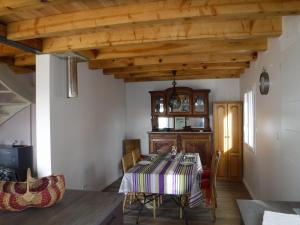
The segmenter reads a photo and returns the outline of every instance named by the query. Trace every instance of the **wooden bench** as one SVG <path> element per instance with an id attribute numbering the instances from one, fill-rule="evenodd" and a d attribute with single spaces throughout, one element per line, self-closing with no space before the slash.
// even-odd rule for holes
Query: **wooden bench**
<path id="1" fill-rule="evenodd" d="M 242 223 L 242 224 L 247 225 L 262 225 L 263 215 L 265 210 L 276 212 L 294 214 L 293 208 L 300 208 L 300 202 L 293 202 L 275 201 L 271 201 L 249 200 L 242 200 L 238 199 L 237 202 L 238 207 L 241 215 Z"/>
<path id="2" fill-rule="evenodd" d="M 123 225 L 122 200 L 122 195 L 120 194 L 107 192 L 93 191 L 66 190 L 63 200 L 52 207 L 39 209 L 35 208 L 31 208 L 21 212 L 10 212 L 0 211 L 0 225 L 14 225 L 18 224 L 27 225 L 76 225 L 80 224 L 85 225 Z"/>

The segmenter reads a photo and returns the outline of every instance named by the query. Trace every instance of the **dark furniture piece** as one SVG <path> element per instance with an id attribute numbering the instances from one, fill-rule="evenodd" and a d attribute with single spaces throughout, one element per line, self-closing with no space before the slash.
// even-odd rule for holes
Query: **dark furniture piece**
<path id="1" fill-rule="evenodd" d="M 294 214 L 293 208 L 300 208 L 300 202 L 293 202 L 275 201 L 271 201 L 249 200 L 239 200 L 238 198 L 237 202 L 239 210 L 241 215 L 242 223 L 244 225 L 260 225 L 262 224 L 263 216 L 265 210 L 276 212 Z"/>
<path id="2" fill-rule="evenodd" d="M 32 146 L 18 145 L 14 146 L 8 145 L 0 145 L 0 167 L 3 168 L 8 168 L 15 171 L 17 178 L 18 181 L 25 181 L 26 179 L 26 172 L 29 167 L 34 173 L 33 168 L 33 151 Z"/>
<path id="3" fill-rule="evenodd" d="M 67 190 L 62 201 L 52 207 L 40 209 L 29 209 L 22 212 L 0 212 L 0 224 L 11 225 L 21 224 L 24 225 L 97 225 L 123 225 L 122 200 L 122 195 L 115 193 L 95 191 L 83 191 Z"/>
<path id="4" fill-rule="evenodd" d="M 172 146 L 176 146 L 178 151 L 193 153 L 199 153 L 201 161 L 203 167 L 210 167 L 210 163 L 212 154 L 212 145 L 211 147 L 212 139 L 212 132 L 149 132 L 149 153 L 156 153 L 159 151 L 167 152 L 170 151 Z"/>

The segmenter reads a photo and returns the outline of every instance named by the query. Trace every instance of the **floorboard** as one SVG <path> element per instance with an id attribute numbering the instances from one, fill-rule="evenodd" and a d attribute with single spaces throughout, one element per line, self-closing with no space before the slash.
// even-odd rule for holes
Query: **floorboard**
<path id="1" fill-rule="evenodd" d="M 242 183 L 237 183 L 220 181 L 217 182 L 218 206 L 216 213 L 217 218 L 215 223 L 211 223 L 210 211 L 211 210 L 199 207 L 187 210 L 190 225 L 240 225 L 240 218 L 235 199 L 251 199 L 250 195 L 245 187 Z M 164 199 L 164 204 L 157 209 L 157 218 L 153 220 L 152 213 L 152 209 L 144 209 L 140 218 L 140 225 L 183 225 L 184 221 L 179 219 L 179 211 L 174 202 L 169 199 Z M 134 204 L 128 206 L 124 215 L 124 225 L 135 225 L 136 220 L 139 206 L 137 203 L 132 203 Z M 104 190 L 110 192 L 118 192 L 121 180 L 118 180 Z"/>

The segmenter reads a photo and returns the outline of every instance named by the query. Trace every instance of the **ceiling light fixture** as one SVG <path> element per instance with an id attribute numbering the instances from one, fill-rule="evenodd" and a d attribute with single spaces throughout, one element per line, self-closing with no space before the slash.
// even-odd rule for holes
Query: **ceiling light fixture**
<path id="1" fill-rule="evenodd" d="M 177 83 L 175 79 L 175 77 L 177 72 L 176 70 L 172 70 L 173 78 L 172 86 L 173 86 L 171 94 L 169 98 L 169 105 L 171 109 L 172 112 L 174 108 L 176 109 L 180 107 L 181 103 L 181 102 L 176 92 L 176 87 Z"/>

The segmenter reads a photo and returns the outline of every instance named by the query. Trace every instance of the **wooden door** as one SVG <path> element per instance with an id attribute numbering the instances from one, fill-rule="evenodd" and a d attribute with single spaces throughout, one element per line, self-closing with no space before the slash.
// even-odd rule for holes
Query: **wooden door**
<path id="1" fill-rule="evenodd" d="M 227 120 L 228 127 L 227 132 L 228 130 L 228 139 L 227 137 L 228 145 L 228 161 L 229 166 L 228 171 L 228 178 L 231 180 L 241 180 L 242 176 L 242 104 L 240 103 L 229 103 L 228 106 L 228 113 L 227 117 L 228 121 Z"/>
<path id="2" fill-rule="evenodd" d="M 214 150 L 217 151 L 221 151 L 222 153 L 221 158 L 219 163 L 217 177 L 223 179 L 227 179 L 228 175 L 228 162 L 227 158 L 228 156 L 227 152 L 228 148 L 227 135 L 228 137 L 227 130 L 227 112 L 228 110 L 227 103 L 214 103 L 213 107 L 214 123 Z"/>
<path id="3" fill-rule="evenodd" d="M 195 153 L 199 153 L 201 161 L 203 167 L 210 167 L 211 157 L 212 156 L 211 151 L 211 134 L 209 133 L 201 133 L 199 134 L 182 134 L 181 137 L 181 143 L 183 152 Z"/>

